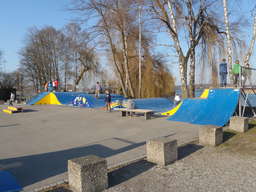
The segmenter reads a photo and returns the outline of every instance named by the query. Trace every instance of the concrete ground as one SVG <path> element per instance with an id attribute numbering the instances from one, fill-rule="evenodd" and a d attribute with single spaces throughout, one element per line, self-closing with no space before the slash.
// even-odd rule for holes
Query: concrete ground
<path id="1" fill-rule="evenodd" d="M 94 109 L 76 108 L 60 106 L 25 106 L 26 111 L 22 113 L 10 115 L 0 112 L 0 170 L 5 170 L 10 171 L 24 188 L 27 191 L 47 185 L 55 183 L 67 178 L 67 160 L 78 157 L 93 154 L 107 158 L 108 166 L 111 167 L 145 156 L 145 141 L 154 137 L 165 136 L 171 137 L 178 140 L 179 144 L 190 142 L 197 137 L 199 126 L 167 121 L 166 118 L 155 118 L 147 121 L 142 117 L 121 117 L 120 112 L 113 112 L 109 113 L 99 109 Z M 0 106 L 1 109 L 6 106 Z"/>

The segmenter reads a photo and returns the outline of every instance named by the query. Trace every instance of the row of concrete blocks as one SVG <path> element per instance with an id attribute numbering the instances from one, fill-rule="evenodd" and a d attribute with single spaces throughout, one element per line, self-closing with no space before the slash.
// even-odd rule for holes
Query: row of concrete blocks
<path id="1" fill-rule="evenodd" d="M 98 192 L 102 191 L 108 187 L 108 176 L 107 163 L 106 159 L 93 155 L 83 157 L 74 159 L 68 161 L 68 173 L 69 187 L 75 192 Z M 147 141 L 146 147 L 147 153 L 147 161 L 158 164 L 159 165 L 164 166 L 173 162 L 177 160 L 178 156 L 177 145 L 177 140 L 169 139 L 171 138 L 161 137 L 162 138 L 157 138 Z"/>
<path id="2" fill-rule="evenodd" d="M 92 155 L 88 156 L 74 159 L 68 161 L 68 173 L 69 185 L 71 189 L 75 192 L 95 192 L 102 191 L 108 187 L 107 163 L 106 159 L 102 158 Z M 165 166 L 176 161 L 178 158 L 178 151 L 177 140 L 174 140 L 167 137 L 162 137 L 147 141 L 146 147 L 147 161 L 157 164 L 161 166 Z M 221 144 L 223 141 L 223 129 L 220 127 L 212 127 L 206 126 L 201 128 L 199 132 L 199 142 L 201 145 L 214 146 Z M 230 122 L 230 129 L 240 132 L 245 132 L 248 128 L 248 119 L 239 117 L 233 117 Z"/>
<path id="3" fill-rule="evenodd" d="M 223 128 L 221 127 L 211 127 L 205 126 L 199 130 L 199 143 L 202 145 L 207 146 L 216 146 L 222 143 L 223 141 Z M 236 132 L 243 133 L 247 131 L 249 126 L 249 119 L 244 117 L 235 116 L 230 119 L 229 130 L 232 130 Z"/>

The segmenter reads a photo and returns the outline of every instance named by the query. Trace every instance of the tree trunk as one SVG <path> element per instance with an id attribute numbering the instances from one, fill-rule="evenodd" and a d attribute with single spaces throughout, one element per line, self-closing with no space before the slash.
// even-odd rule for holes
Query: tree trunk
<path id="1" fill-rule="evenodd" d="M 195 97 L 195 48 L 193 48 L 190 55 L 190 65 L 189 70 L 190 68 L 189 79 L 189 97 Z M 191 47 L 194 43 L 195 39 L 194 40 L 193 25 L 193 21 L 194 13 L 192 7 L 192 0 L 188 0 L 187 2 L 187 6 L 189 11 L 189 18 L 188 27 L 189 31 L 190 45 Z"/>
<path id="2" fill-rule="evenodd" d="M 81 71 L 76 80 L 75 84 L 76 86 L 79 85 L 79 84 L 83 77 L 85 72 L 87 72 L 89 69 L 88 68 L 83 66 L 83 70 L 82 68 Z"/>
<path id="3" fill-rule="evenodd" d="M 119 77 L 119 79 L 118 77 L 123 93 L 126 98 L 128 96 L 127 91 L 125 88 L 124 82 L 122 77 L 121 72 L 118 65 L 116 57 L 114 45 L 110 34 L 108 30 L 106 28 L 105 30 L 107 34 L 107 37 L 109 41 L 112 55 L 115 68 L 116 68 L 117 73 Z"/>
<path id="4" fill-rule="evenodd" d="M 227 49 L 226 51 L 228 59 L 229 76 L 230 81 L 231 80 L 231 76 L 232 64 L 232 43 L 231 38 L 230 27 L 228 15 L 228 0 L 223 0 L 224 16 L 224 21 L 226 29 L 227 43 Z"/>
<path id="5" fill-rule="evenodd" d="M 95 8 L 102 18 L 104 26 L 103 27 L 106 37 L 108 40 L 109 41 L 112 55 L 115 68 L 117 72 L 119 79 L 118 77 L 124 96 L 126 97 L 128 96 L 127 92 L 125 88 L 124 82 L 122 76 L 122 74 L 117 62 L 116 56 L 115 49 L 110 32 L 108 28 L 108 25 L 105 17 L 102 11 L 103 10 L 100 10 L 97 6 L 96 4 Z"/>
<path id="6" fill-rule="evenodd" d="M 252 55 L 253 50 L 256 38 L 256 14 L 254 17 L 253 32 L 252 39 L 251 39 L 249 48 L 247 53 L 245 57 L 244 63 L 246 67 L 249 67 L 250 65 L 249 63 L 251 55 Z"/>
<path id="7" fill-rule="evenodd" d="M 189 82 L 189 96 L 191 97 L 195 97 L 195 50 L 193 50 L 191 51 L 190 60 L 190 72 L 189 77 L 190 75 Z"/>
<path id="8" fill-rule="evenodd" d="M 186 70 L 185 70 L 187 62 L 184 56 L 180 56 L 179 59 L 179 68 L 181 80 L 181 84 L 182 98 L 187 98 L 188 96 L 187 80 L 185 73 L 186 73 Z"/>
<path id="9" fill-rule="evenodd" d="M 123 44 L 123 57 L 125 66 L 125 70 L 126 86 L 128 85 L 129 91 L 131 96 L 134 98 L 135 94 L 134 96 L 134 91 L 132 87 L 130 75 L 128 65 L 129 61 L 128 60 L 128 50 L 127 41 L 127 37 L 125 33 L 125 31 L 123 31 L 121 32 Z"/>
<path id="10" fill-rule="evenodd" d="M 142 65 L 141 50 L 141 34 L 142 30 L 141 21 L 141 5 L 139 8 L 139 49 L 138 51 L 139 55 L 138 53 L 139 57 L 139 84 L 138 93 L 138 97 L 141 98 L 142 81 Z"/>
<path id="11" fill-rule="evenodd" d="M 172 5 L 169 0 L 166 2 L 168 3 L 168 7 L 170 12 L 170 17 L 172 28 L 175 34 L 171 33 L 171 35 L 173 39 L 175 44 L 175 48 L 177 53 L 179 57 L 179 69 L 180 73 L 181 85 L 182 96 L 183 98 L 187 98 L 188 97 L 187 80 L 187 59 L 185 59 L 184 55 L 183 55 L 179 41 L 177 34 L 177 27 L 175 17 L 173 11 Z"/>
<path id="12" fill-rule="evenodd" d="M 67 91 L 67 64 L 65 61 L 65 67 L 64 71 L 65 69 L 64 74 L 64 90 Z"/>

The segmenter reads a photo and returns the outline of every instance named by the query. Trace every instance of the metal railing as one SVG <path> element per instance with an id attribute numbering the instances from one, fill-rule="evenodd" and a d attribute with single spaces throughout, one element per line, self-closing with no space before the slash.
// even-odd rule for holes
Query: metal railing
<path id="1" fill-rule="evenodd" d="M 256 68 L 241 66 L 241 69 L 239 73 L 238 83 L 240 90 L 240 94 L 241 96 L 239 100 L 239 116 L 245 116 L 245 111 L 247 107 L 251 112 L 251 113 L 255 118 L 256 114 L 256 106 L 253 106 L 249 98 L 249 95 L 254 95 L 256 100 Z"/>

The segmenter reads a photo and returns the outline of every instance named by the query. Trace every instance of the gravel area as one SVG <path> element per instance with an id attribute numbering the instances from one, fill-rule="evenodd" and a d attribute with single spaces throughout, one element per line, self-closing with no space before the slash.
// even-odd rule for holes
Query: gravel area
<path id="1" fill-rule="evenodd" d="M 132 178 L 105 191 L 110 192 L 117 192 L 121 191 L 134 192 L 140 192 L 144 191 L 151 192 L 163 192 L 167 191 L 184 192 L 188 191 L 190 192 L 209 191 L 213 192 L 226 191 L 238 192 L 243 191 L 248 191 L 255 192 L 256 186 L 256 156 L 245 156 L 238 153 L 219 152 L 218 149 L 210 148 L 204 148 L 185 158 L 180 160 L 173 164 L 164 168 L 161 168 L 156 166 L 139 175 Z"/>
<path id="2" fill-rule="evenodd" d="M 243 134 L 240 134 L 226 130 L 224 133 L 225 142 L 221 145 L 217 147 L 206 147 L 202 148 L 196 144 L 191 144 L 179 148 L 179 160 L 175 162 L 175 163 L 163 168 L 156 166 L 149 165 L 146 161 L 137 163 L 131 170 L 132 166 L 124 168 L 111 175 L 110 180 L 117 181 L 113 186 L 109 188 L 106 192 L 117 192 L 121 191 L 132 192 L 163 192 L 167 191 L 184 192 L 203 192 L 207 191 L 212 192 L 256 192 L 256 127 Z M 125 179 L 121 177 L 127 173 L 128 175 Z M 141 172 L 135 171 L 140 169 L 135 167 L 140 167 Z"/>

